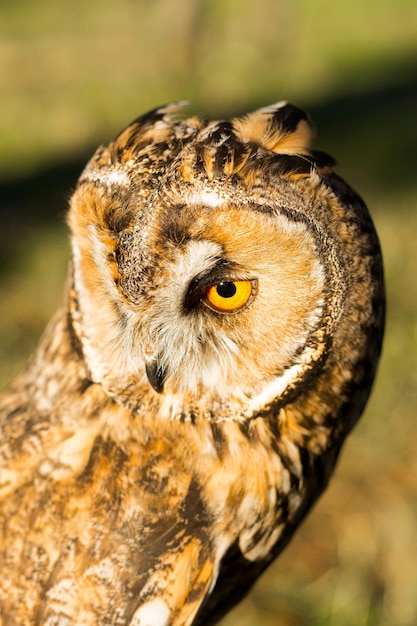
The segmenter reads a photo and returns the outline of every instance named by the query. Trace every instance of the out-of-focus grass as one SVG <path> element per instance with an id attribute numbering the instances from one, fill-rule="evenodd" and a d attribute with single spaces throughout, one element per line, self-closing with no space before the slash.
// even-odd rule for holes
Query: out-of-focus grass
<path id="1" fill-rule="evenodd" d="M 42 228 L 33 239 L 29 238 L 22 241 L 13 240 L 8 252 L 14 255 L 15 262 L 9 265 L 1 277 L 0 288 L 0 383 L 2 388 L 20 368 L 36 346 L 41 332 L 59 301 L 60 294 L 64 292 L 64 284 L 68 259 L 68 249 L 66 233 L 58 223 L 55 228 L 49 227 Z"/>
<path id="2" fill-rule="evenodd" d="M 241 0 L 156 0 L 85 1 L 64 2 L 17 0 L 0 9 L 0 387 L 22 367 L 63 292 L 68 251 L 63 215 L 69 194 L 89 153 L 142 111 L 171 100 L 190 98 L 196 109 L 216 116 L 234 113 L 285 98 L 309 108 L 320 130 L 317 145 L 339 158 L 339 171 L 365 196 L 376 222 L 384 251 L 389 305 L 386 340 L 378 380 L 366 413 L 350 438 L 330 487 L 284 554 L 260 580 L 248 598 L 224 619 L 223 626 L 414 626 L 417 622 L 417 469 L 415 420 L 417 401 L 417 191 L 415 177 L 417 162 L 417 6 L 414 0 L 352 0 L 333 3 L 328 0 Z"/>

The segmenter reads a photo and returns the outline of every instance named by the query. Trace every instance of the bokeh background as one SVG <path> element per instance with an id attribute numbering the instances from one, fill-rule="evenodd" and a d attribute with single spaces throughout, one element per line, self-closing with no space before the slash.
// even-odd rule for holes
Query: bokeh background
<path id="1" fill-rule="evenodd" d="M 417 184 L 417 4 L 415 0 L 152 0 L 36 0 L 14 0 L 0 5 L 0 386 L 5 386 L 31 353 L 42 330 L 61 297 L 68 256 L 65 214 L 68 198 L 85 161 L 98 144 L 110 140 L 117 131 L 142 112 L 166 102 L 187 99 L 192 102 L 191 110 L 213 117 L 239 113 L 286 98 L 310 111 L 318 128 L 316 147 L 336 156 L 339 172 L 364 196 L 372 212 L 384 249 L 389 307 L 386 339 L 378 379 L 367 412 L 349 439 L 332 484 L 288 549 L 259 581 L 247 599 L 224 619 L 222 626 L 416 626 L 417 620 Z"/>

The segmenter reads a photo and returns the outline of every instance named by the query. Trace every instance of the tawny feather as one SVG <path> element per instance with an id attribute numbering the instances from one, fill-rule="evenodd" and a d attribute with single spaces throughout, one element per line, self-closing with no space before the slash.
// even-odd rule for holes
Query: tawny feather
<path id="1" fill-rule="evenodd" d="M 229 121 L 181 120 L 177 104 L 157 109 L 135 120 L 108 146 L 99 148 L 80 177 L 69 211 L 72 254 L 68 285 L 63 305 L 52 320 L 31 362 L 0 398 L 0 625 L 183 626 L 212 624 L 246 593 L 257 577 L 280 552 L 328 482 L 344 440 L 364 408 L 376 370 L 383 332 L 384 302 L 381 254 L 371 219 L 363 202 L 332 170 L 332 159 L 309 148 L 312 132 L 308 116 L 293 105 L 281 103 Z"/>

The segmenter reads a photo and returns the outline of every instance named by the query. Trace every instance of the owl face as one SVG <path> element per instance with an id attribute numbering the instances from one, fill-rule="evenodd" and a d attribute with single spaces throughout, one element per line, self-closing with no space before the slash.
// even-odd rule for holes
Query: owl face
<path id="1" fill-rule="evenodd" d="M 261 223 L 255 209 L 235 206 L 222 202 L 219 207 L 187 206 L 173 211 L 185 214 L 170 227 L 172 208 L 164 209 L 164 215 L 156 218 L 157 224 L 163 224 L 148 241 L 139 244 L 149 260 L 145 282 L 130 271 L 132 246 L 128 243 L 119 266 L 119 290 L 128 307 L 133 301 L 135 314 L 130 316 L 132 342 L 128 352 L 134 355 L 138 350 L 154 387 L 182 394 L 192 393 L 197 394 L 204 390 L 225 395 L 232 393 L 250 395 L 265 383 L 283 374 L 318 323 L 323 303 L 324 273 L 315 253 L 314 243 L 303 225 L 290 223 L 284 217 L 265 215 Z M 262 370 L 253 368 L 253 352 L 255 348 L 262 356 Z M 150 286 L 144 289 L 142 282 Z"/>
<path id="2" fill-rule="evenodd" d="M 325 367 L 331 338 L 347 334 L 342 323 L 347 295 L 346 267 L 355 251 L 344 245 L 344 210 L 330 185 L 323 182 L 330 162 L 307 148 L 310 132 L 306 116 L 293 106 L 282 104 L 230 122 L 174 121 L 170 109 L 158 110 L 130 125 L 109 147 L 99 149 L 83 174 L 73 198 L 70 214 L 73 250 L 73 277 L 77 298 L 73 310 L 91 378 L 105 385 L 115 397 L 144 396 L 152 386 L 152 398 L 164 416 L 184 416 L 184 408 L 207 398 L 211 407 L 236 404 L 243 419 L 297 387 Z"/>

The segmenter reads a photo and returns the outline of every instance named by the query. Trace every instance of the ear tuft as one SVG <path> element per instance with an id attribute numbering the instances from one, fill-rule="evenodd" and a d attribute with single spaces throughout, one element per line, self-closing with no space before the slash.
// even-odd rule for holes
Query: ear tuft
<path id="1" fill-rule="evenodd" d="M 308 154 L 310 144 L 314 134 L 313 127 L 307 114 L 294 105 L 285 102 L 281 102 L 270 106 L 262 108 L 243 117 L 234 119 L 232 123 L 236 133 L 243 142 L 254 143 L 258 144 L 265 149 L 276 153 L 291 154 Z"/>
<path id="2" fill-rule="evenodd" d="M 173 134 L 175 125 L 186 117 L 185 110 L 189 103 L 186 101 L 181 101 L 156 108 L 137 118 L 119 133 L 111 144 L 113 160 L 118 159 L 125 161 L 129 160 L 132 154 L 132 150 L 139 144 L 156 144 L 168 141 Z"/>

